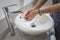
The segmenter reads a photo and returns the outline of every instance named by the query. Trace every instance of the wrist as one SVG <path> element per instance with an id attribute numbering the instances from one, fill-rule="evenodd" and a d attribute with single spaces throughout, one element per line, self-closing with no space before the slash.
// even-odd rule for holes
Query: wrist
<path id="1" fill-rule="evenodd" d="M 39 9 L 38 11 L 40 16 L 41 15 L 44 14 L 43 9 Z"/>
<path id="2" fill-rule="evenodd" d="M 39 8 L 37 8 L 33 7 L 33 10 L 39 10 Z"/>

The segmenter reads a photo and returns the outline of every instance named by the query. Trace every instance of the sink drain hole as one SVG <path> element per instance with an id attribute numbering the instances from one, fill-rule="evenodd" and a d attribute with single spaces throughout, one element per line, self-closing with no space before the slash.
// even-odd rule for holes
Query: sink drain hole
<path id="1" fill-rule="evenodd" d="M 31 27 L 35 27 L 37 26 L 33 23 L 32 22 Z"/>
<path id="2" fill-rule="evenodd" d="M 20 19 L 22 18 L 21 16 Z"/>

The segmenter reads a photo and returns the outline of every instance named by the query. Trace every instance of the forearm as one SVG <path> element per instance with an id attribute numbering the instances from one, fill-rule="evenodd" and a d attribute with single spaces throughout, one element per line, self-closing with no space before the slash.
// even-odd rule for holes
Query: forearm
<path id="1" fill-rule="evenodd" d="M 42 5 L 46 3 L 47 0 L 38 0 L 37 4 L 34 6 L 34 9 L 39 9 Z"/>
<path id="2" fill-rule="evenodd" d="M 60 11 L 60 3 L 53 5 L 43 9 L 41 9 L 41 13 L 48 13 Z"/>

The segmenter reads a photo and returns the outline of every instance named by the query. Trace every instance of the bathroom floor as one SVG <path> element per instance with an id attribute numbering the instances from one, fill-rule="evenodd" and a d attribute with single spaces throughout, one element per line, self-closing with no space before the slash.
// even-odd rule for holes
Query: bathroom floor
<path id="1" fill-rule="evenodd" d="M 3 39 L 6 40 L 47 40 L 47 38 L 48 38 L 46 33 L 40 35 L 34 36 L 26 34 L 22 32 L 17 28 L 14 30 L 16 31 L 16 35 L 15 36 L 11 36 L 10 33 Z M 20 31 L 20 32 L 19 33 L 19 31 Z"/>

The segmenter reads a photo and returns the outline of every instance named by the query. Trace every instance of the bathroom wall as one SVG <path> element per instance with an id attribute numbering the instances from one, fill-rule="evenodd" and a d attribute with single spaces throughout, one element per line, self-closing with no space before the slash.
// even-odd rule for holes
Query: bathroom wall
<path id="1" fill-rule="evenodd" d="M 10 11 L 14 11 L 19 9 L 23 3 L 24 0 L 0 0 L 0 18 L 1 20 L 4 16 L 3 10 L 2 9 L 3 7 L 15 4 L 17 4 L 17 6 L 14 6 L 9 9 Z"/>

